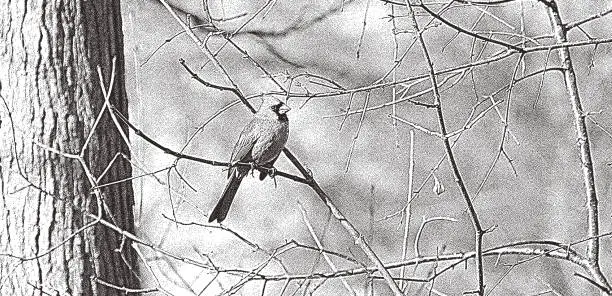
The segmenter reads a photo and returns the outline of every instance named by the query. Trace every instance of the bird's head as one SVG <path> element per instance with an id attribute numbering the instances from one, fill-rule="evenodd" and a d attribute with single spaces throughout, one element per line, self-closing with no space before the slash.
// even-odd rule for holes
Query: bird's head
<path id="1" fill-rule="evenodd" d="M 287 105 L 280 100 L 274 97 L 269 96 L 265 96 L 258 112 L 259 114 L 264 115 L 268 117 L 276 118 L 282 121 L 287 120 L 287 116 L 286 113 L 291 110 Z"/>

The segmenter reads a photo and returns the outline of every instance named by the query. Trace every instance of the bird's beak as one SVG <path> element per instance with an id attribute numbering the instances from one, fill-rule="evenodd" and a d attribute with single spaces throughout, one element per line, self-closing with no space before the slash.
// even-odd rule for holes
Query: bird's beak
<path id="1" fill-rule="evenodd" d="M 287 112 L 291 110 L 292 109 L 285 104 L 283 104 L 279 107 L 278 112 L 280 114 L 286 114 Z"/>

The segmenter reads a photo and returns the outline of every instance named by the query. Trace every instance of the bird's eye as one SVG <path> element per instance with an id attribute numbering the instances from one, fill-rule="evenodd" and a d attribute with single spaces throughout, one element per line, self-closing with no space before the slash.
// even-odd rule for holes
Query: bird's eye
<path id="1" fill-rule="evenodd" d="M 277 112 L 279 108 L 279 105 L 272 105 L 270 108 L 272 111 Z"/>

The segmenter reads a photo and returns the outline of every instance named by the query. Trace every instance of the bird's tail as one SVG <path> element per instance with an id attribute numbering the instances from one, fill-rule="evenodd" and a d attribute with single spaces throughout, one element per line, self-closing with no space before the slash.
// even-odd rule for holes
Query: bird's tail
<path id="1" fill-rule="evenodd" d="M 220 199 L 210 215 L 209 216 L 209 222 L 212 222 L 216 220 L 220 223 L 226 218 L 232 202 L 237 191 L 244 177 L 244 174 L 241 174 L 235 168 L 231 174 L 230 179 L 226 186 Z"/>

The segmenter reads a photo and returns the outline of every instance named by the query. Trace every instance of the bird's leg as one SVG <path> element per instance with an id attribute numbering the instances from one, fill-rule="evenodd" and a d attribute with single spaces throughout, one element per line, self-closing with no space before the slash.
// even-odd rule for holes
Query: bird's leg
<path id="1" fill-rule="evenodd" d="M 256 168 L 254 167 L 256 166 L 254 162 L 250 162 L 249 165 L 250 163 L 250 168 L 251 176 L 254 176 L 254 172 Z"/>
<path id="2" fill-rule="evenodd" d="M 276 174 L 277 172 L 276 168 L 272 167 L 268 169 L 268 177 L 269 175 L 271 179 L 272 178 L 274 182 L 275 188 L 277 188 Z"/>

